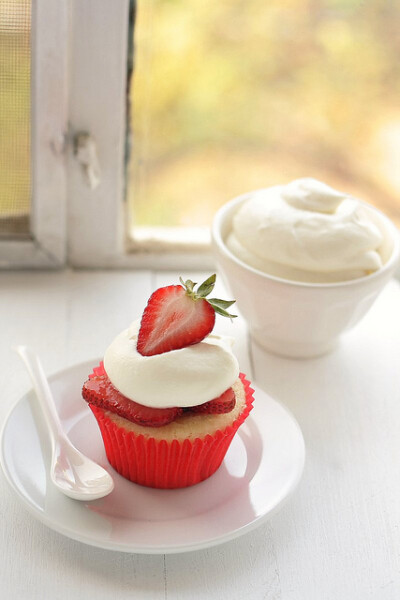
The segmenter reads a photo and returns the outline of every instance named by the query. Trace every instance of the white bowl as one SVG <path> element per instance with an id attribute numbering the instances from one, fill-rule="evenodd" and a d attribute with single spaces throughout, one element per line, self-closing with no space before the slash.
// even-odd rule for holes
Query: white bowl
<path id="1" fill-rule="evenodd" d="M 340 334 L 354 326 L 367 312 L 398 266 L 400 254 L 400 235 L 396 227 L 383 213 L 368 205 L 382 223 L 387 232 L 386 246 L 384 252 L 387 257 L 383 266 L 379 271 L 367 276 L 349 281 L 334 283 L 306 283 L 286 280 L 262 272 L 244 263 L 231 252 L 226 245 L 225 241 L 231 230 L 233 217 L 242 203 L 248 199 L 254 192 L 237 197 L 225 204 L 216 214 L 212 226 L 212 236 L 213 248 L 218 267 L 227 286 L 237 302 L 238 308 L 248 322 L 250 333 L 257 343 L 269 351 L 289 357 L 304 358 L 321 355 L 333 349 L 338 341 Z"/>

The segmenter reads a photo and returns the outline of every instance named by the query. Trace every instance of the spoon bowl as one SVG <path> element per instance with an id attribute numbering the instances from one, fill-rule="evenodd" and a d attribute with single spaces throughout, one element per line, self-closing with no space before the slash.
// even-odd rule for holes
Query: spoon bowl
<path id="1" fill-rule="evenodd" d="M 68 441 L 60 440 L 56 445 L 52 458 L 50 475 L 53 483 L 57 487 L 66 495 L 77 500 L 92 500 L 101 498 L 110 493 L 113 488 L 113 481 L 108 473 L 102 467 L 85 456 Z"/>
<path id="2" fill-rule="evenodd" d="M 113 479 L 105 469 L 80 452 L 70 441 L 63 430 L 56 410 L 51 390 L 38 357 L 34 352 L 25 346 L 19 346 L 14 348 L 23 361 L 29 373 L 47 428 L 51 443 L 51 452 L 52 456 L 50 470 L 50 476 L 53 483 L 60 491 L 69 497 L 78 500 L 87 501 L 99 499 L 109 494 L 114 488 Z"/>

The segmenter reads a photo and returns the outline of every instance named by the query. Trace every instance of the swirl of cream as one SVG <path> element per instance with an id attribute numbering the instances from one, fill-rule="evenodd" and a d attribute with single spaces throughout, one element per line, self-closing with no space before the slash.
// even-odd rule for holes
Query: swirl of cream
<path id="1" fill-rule="evenodd" d="M 107 349 L 104 358 L 104 368 L 113 385 L 126 397 L 146 406 L 154 408 L 183 407 L 200 405 L 219 396 L 233 384 L 239 375 L 239 365 L 231 350 L 232 338 L 210 335 L 199 343 L 179 349 L 152 356 L 142 356 L 136 349 L 140 321 L 135 321 L 130 327 L 119 334 Z"/>
<path id="2" fill-rule="evenodd" d="M 385 234 L 383 225 L 368 207 L 355 199 L 311 178 L 304 178 L 292 182 L 285 186 L 276 186 L 256 192 L 242 205 L 234 217 L 232 231 L 227 240 L 227 246 L 239 259 L 257 269 L 275 276 L 291 280 L 320 283 L 349 280 L 364 276 L 379 269 L 383 265 L 380 250 Z"/>

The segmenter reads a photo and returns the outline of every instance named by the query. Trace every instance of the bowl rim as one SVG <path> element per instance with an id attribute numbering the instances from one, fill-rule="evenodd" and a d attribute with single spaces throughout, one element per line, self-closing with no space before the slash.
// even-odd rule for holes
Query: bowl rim
<path id="1" fill-rule="evenodd" d="M 399 263 L 400 255 L 400 231 L 388 216 L 377 208 L 362 200 L 355 199 L 361 204 L 376 213 L 381 220 L 383 220 L 391 235 L 393 243 L 393 247 L 391 255 L 382 268 L 369 275 L 346 281 L 318 283 L 314 282 L 306 282 L 291 280 L 272 275 L 255 268 L 249 265 L 240 259 L 230 251 L 222 237 L 221 228 L 225 221 L 227 214 L 232 210 L 234 206 L 238 206 L 255 194 L 270 188 L 260 188 L 242 194 L 233 198 L 221 206 L 215 214 L 213 220 L 211 228 L 211 236 L 214 243 L 221 252 L 230 260 L 242 268 L 264 279 L 291 286 L 309 289 L 330 289 L 335 288 L 358 287 L 382 278 L 389 272 L 394 270 Z"/>

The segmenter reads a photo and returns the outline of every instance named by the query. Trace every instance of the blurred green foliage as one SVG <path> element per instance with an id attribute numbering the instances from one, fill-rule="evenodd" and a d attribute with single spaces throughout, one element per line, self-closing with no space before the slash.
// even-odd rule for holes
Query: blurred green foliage
<path id="1" fill-rule="evenodd" d="M 249 190 L 287 181 L 299 176 L 314 176 L 379 206 L 395 219 L 400 217 L 400 175 L 396 171 L 393 155 L 400 152 L 400 72 L 398 65 L 400 50 L 400 3 L 393 0 L 224 0 L 217 2 L 210 0 L 138 0 L 138 13 L 135 31 L 135 73 L 131 84 L 133 145 L 129 192 L 135 224 L 168 225 L 208 225 L 216 209 L 231 197 Z"/>

